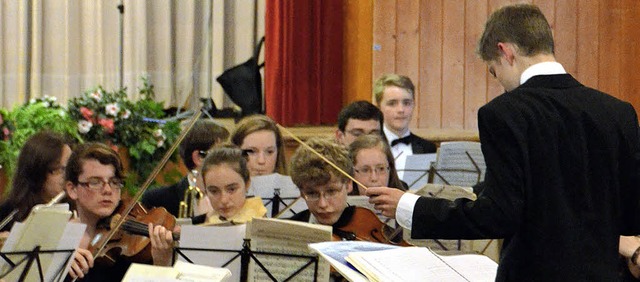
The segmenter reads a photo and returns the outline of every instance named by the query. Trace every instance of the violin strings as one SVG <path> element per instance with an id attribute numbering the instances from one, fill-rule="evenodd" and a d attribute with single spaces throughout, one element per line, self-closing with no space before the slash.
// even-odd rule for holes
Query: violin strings
<path id="1" fill-rule="evenodd" d="M 344 171 L 339 167 L 335 164 L 322 155 L 300 139 L 288 130 L 279 124 L 276 124 L 278 128 L 286 133 L 290 136 L 301 145 L 303 146 L 319 157 L 341 173 L 352 181 L 360 186 L 365 190 L 369 189 L 368 188 L 353 177 Z"/>

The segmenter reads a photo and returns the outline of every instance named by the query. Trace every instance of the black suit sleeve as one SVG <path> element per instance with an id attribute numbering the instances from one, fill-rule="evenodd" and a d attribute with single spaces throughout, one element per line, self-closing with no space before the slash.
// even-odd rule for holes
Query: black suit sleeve
<path id="1" fill-rule="evenodd" d="M 501 116 L 497 111 L 490 111 L 481 109 L 478 115 L 482 144 L 482 148 L 487 166 L 485 181 L 475 190 L 483 190 L 476 201 L 465 199 L 460 199 L 453 201 L 422 197 L 418 201 L 414 207 L 412 233 L 412 238 L 469 239 L 494 238 L 502 238 L 513 234 L 520 224 L 521 215 L 523 211 L 524 195 L 523 189 L 524 169 L 521 164 L 525 163 L 523 153 L 522 135 L 514 130 L 513 121 Z"/>

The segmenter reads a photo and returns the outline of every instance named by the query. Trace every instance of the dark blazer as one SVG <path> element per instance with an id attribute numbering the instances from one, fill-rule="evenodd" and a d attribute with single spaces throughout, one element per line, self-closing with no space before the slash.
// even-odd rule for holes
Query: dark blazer
<path id="1" fill-rule="evenodd" d="M 148 208 L 161 207 L 166 208 L 168 212 L 177 217 L 178 216 L 179 208 L 180 201 L 182 201 L 184 197 L 184 193 L 189 186 L 188 179 L 185 177 L 178 182 L 172 185 L 153 189 L 146 191 L 143 195 L 141 201 L 144 206 Z"/>
<path id="2" fill-rule="evenodd" d="M 435 144 L 412 133 L 409 134 L 410 142 L 412 148 L 413 154 L 419 154 L 436 153 L 437 148 Z"/>
<path id="3" fill-rule="evenodd" d="M 640 159 L 637 116 L 631 105 L 599 91 L 585 87 L 569 75 L 555 75 L 535 76 L 519 87 L 498 97 L 479 109 L 478 116 L 480 138 L 487 168 L 483 189 L 476 201 L 461 199 L 451 202 L 446 200 L 421 197 L 416 204 L 413 216 L 412 238 L 454 239 L 505 238 L 500 257 L 497 281 L 617 281 L 619 235 L 640 234 L 638 201 L 640 197 L 639 165 Z"/>

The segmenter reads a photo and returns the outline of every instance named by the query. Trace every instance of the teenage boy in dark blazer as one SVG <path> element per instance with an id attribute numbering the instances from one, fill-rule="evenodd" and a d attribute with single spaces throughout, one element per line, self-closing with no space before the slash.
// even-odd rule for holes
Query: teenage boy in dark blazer
<path id="1" fill-rule="evenodd" d="M 504 87 L 506 92 L 478 110 L 479 133 L 487 168 L 483 189 L 475 201 L 460 199 L 453 201 L 415 196 L 390 188 L 369 188 L 366 192 L 373 204 L 387 216 L 394 217 L 403 226 L 411 229 L 412 238 L 456 238 L 469 239 L 504 238 L 496 281 L 618 281 L 618 241 L 620 235 L 640 234 L 639 214 L 640 184 L 638 173 L 640 158 L 637 114 L 630 104 L 580 84 L 555 59 L 552 31 L 542 12 L 535 5 L 521 4 L 503 7 L 491 14 L 479 43 L 478 54 L 488 65 L 489 71 Z"/>

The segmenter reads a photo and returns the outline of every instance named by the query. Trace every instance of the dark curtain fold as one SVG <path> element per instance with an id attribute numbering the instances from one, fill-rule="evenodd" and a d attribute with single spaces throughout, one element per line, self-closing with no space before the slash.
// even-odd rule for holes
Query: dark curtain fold
<path id="1" fill-rule="evenodd" d="M 341 0 L 306 1 L 274 0 L 267 0 L 265 24 L 265 63 L 265 94 L 266 114 L 284 126 L 303 125 L 335 124 L 338 113 L 342 106 L 343 84 L 342 80 L 343 38 L 343 6 Z"/>

